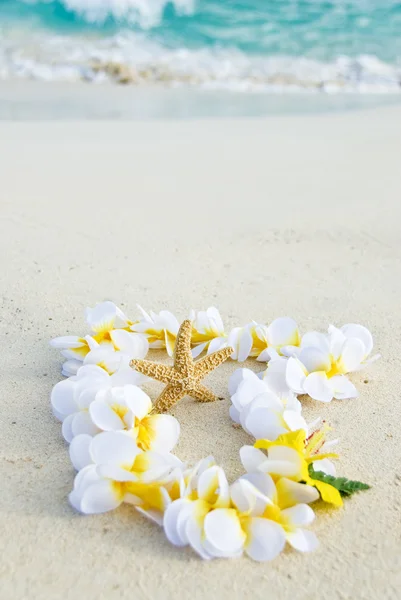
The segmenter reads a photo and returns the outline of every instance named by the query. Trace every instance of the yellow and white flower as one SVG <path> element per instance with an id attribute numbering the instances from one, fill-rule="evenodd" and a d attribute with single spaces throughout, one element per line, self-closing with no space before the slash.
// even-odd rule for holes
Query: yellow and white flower
<path id="1" fill-rule="evenodd" d="M 274 441 L 263 439 L 257 440 L 254 446 L 243 446 L 240 451 L 240 455 L 243 466 L 248 473 L 260 472 L 269 474 L 275 480 L 286 478 L 294 482 L 303 482 L 316 488 L 319 492 L 323 501 L 340 507 L 343 503 L 341 496 L 337 489 L 326 483 L 310 478 L 308 465 L 315 462 L 319 465 L 318 469 L 329 473 L 335 466 L 327 459 L 338 458 L 336 454 L 323 451 L 328 449 L 332 443 L 326 442 L 325 437 L 327 428 L 323 427 L 307 438 L 304 430 L 287 433 L 280 436 Z M 267 450 L 267 456 L 262 450 Z"/>
<path id="2" fill-rule="evenodd" d="M 70 454 L 74 465 L 82 465 L 74 481 L 74 488 L 69 497 L 71 505 L 82 513 L 88 514 L 103 513 L 118 507 L 122 502 L 127 501 L 142 509 L 142 512 L 149 512 L 148 516 L 157 520 L 157 513 L 162 514 L 171 500 L 168 488 L 175 494 L 180 493 L 179 476 L 183 466 L 180 460 L 168 453 L 161 454 L 152 451 L 144 452 L 138 448 L 133 437 L 124 432 L 104 432 L 93 438 L 86 435 L 78 436 L 70 448 Z"/>
<path id="3" fill-rule="evenodd" d="M 113 360 L 119 363 L 121 356 L 129 360 L 146 356 L 148 349 L 148 343 L 145 336 L 133 333 L 129 329 L 132 323 L 114 303 L 108 301 L 98 304 L 93 308 L 86 308 L 86 321 L 90 328 L 90 334 L 83 337 L 77 336 L 63 336 L 55 338 L 50 342 L 51 346 L 60 349 L 62 354 L 67 360 L 63 366 L 63 374 L 67 376 L 75 375 L 82 363 L 89 364 L 98 364 L 97 355 L 109 355 L 114 351 L 120 353 Z"/>
<path id="4" fill-rule="evenodd" d="M 113 340 L 113 344 L 103 343 L 91 348 L 90 352 L 87 353 L 83 361 L 83 365 L 92 364 L 97 365 L 101 367 L 111 374 L 123 367 L 128 368 L 131 360 L 135 358 L 142 359 L 146 356 L 149 348 L 148 342 L 145 336 L 128 332 L 124 330 L 115 330 L 109 333 Z"/>
<path id="5" fill-rule="evenodd" d="M 153 406 L 149 397 L 145 392 L 135 385 L 125 385 L 121 387 L 116 387 L 100 390 L 96 395 L 95 399 L 89 406 L 89 415 L 95 426 L 101 431 L 128 431 L 134 438 L 138 447 L 142 450 L 154 450 L 160 452 L 170 452 L 178 441 L 180 430 L 179 422 L 173 416 L 165 414 L 151 414 Z"/>
<path id="6" fill-rule="evenodd" d="M 191 310 L 189 319 L 193 322 L 191 342 L 194 347 L 192 353 L 194 358 L 198 356 L 206 349 L 208 355 L 227 346 L 227 336 L 224 330 L 223 322 L 219 312 L 216 308 L 211 307 L 204 311 L 197 311 Z"/>
<path id="7" fill-rule="evenodd" d="M 224 542 L 230 538 L 237 529 L 237 520 L 243 533 L 243 548 L 250 557 L 257 561 L 268 561 L 274 559 L 284 548 L 286 542 L 296 549 L 302 552 L 308 552 L 313 550 L 319 545 L 314 533 L 304 528 L 312 523 L 315 516 L 313 510 L 307 505 L 316 500 L 319 495 L 313 487 L 283 479 L 277 480 L 276 485 L 269 475 L 262 473 L 252 473 L 241 477 L 231 487 L 231 499 L 237 514 L 224 514 L 222 509 L 218 514 L 213 515 L 215 537 L 214 545 L 219 551 Z"/>
<path id="8" fill-rule="evenodd" d="M 373 346 L 372 336 L 366 328 L 360 325 L 350 324 L 340 329 L 330 326 L 328 335 L 317 332 L 309 332 L 303 337 L 300 349 L 288 360 L 286 372 L 286 379 L 288 386 L 297 394 L 307 394 L 312 398 L 324 402 L 329 402 L 334 398 L 338 399 L 353 398 L 357 397 L 358 393 L 355 387 L 346 376 L 348 373 L 359 370 L 372 361 L 377 359 L 378 355 L 369 360 L 368 358 Z"/>
<path id="9" fill-rule="evenodd" d="M 259 362 L 267 362 L 274 356 L 281 353 L 282 349 L 288 346 L 295 347 L 299 345 L 301 340 L 297 324 L 294 320 L 288 317 L 281 317 L 276 319 L 268 326 L 259 324 L 254 321 L 243 327 L 234 328 L 230 333 L 228 339 L 228 344 L 234 348 L 234 353 L 231 358 L 240 362 L 244 361 L 249 357 L 256 357 Z"/>
<path id="10" fill-rule="evenodd" d="M 98 392 L 105 392 L 114 388 L 130 384 L 135 385 L 142 382 L 143 378 L 137 373 L 131 369 L 121 369 L 111 376 L 102 368 L 96 365 L 84 365 L 78 370 L 78 374 L 56 384 L 51 393 L 51 403 L 54 415 L 62 422 L 62 433 L 67 442 L 71 442 L 75 436 L 85 433 L 91 435 L 97 434 L 100 430 L 93 421 L 88 408 L 95 399 Z"/>
<path id="11" fill-rule="evenodd" d="M 150 348 L 166 348 L 168 355 L 173 356 L 175 341 L 179 328 L 179 324 L 175 316 L 170 311 L 161 311 L 158 315 L 151 310 L 150 315 L 139 306 L 138 307 L 142 314 L 142 319 L 131 325 L 131 330 L 137 333 L 144 334 L 148 341 Z"/>
<path id="12" fill-rule="evenodd" d="M 206 529 L 206 521 L 210 513 L 219 508 L 229 509 L 231 505 L 229 487 L 225 474 L 222 468 L 215 465 L 213 459 L 210 458 L 200 462 L 186 478 L 186 485 L 180 498 L 171 503 L 164 514 L 163 524 L 165 533 L 169 541 L 176 546 L 184 546 L 189 545 L 203 558 L 207 559 L 213 557 L 209 547 L 209 541 Z M 231 556 L 236 554 L 235 548 L 230 548 Z"/>

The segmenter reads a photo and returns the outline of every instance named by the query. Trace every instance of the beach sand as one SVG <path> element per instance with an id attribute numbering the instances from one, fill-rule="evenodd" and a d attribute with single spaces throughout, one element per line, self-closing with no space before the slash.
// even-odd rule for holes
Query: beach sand
<path id="1" fill-rule="evenodd" d="M 110 599 L 243 599 L 396 599 L 400 591 L 401 491 L 400 395 L 401 383 L 401 179 L 401 108 L 390 107 L 342 114 L 214 121 L 0 123 L 0 151 L 2 347 L 1 471 L 1 598 L 5 600 Z M 49 397 L 52 386 L 60 379 L 61 356 L 49 347 L 49 340 L 56 335 L 86 333 L 83 308 L 109 298 L 135 316 L 137 303 L 150 310 L 169 309 L 183 319 L 191 308 L 219 307 L 228 329 L 253 319 L 265 322 L 283 314 L 295 317 L 303 330 L 360 321 L 371 329 L 382 359 L 365 372 L 353 376 L 361 397 L 327 405 L 307 400 L 304 410 L 308 421 L 319 414 L 330 422 L 340 442 L 338 473 L 370 483 L 373 489 L 350 498 L 341 510 L 318 509 L 314 528 L 322 545 L 312 556 L 287 550 L 272 563 L 257 564 L 249 559 L 203 562 L 189 549 L 178 549 L 168 544 L 162 532 L 127 505 L 104 516 L 83 517 L 73 512 L 67 501 L 74 475 L 58 423 L 50 412 Z M 177 455 L 190 462 L 212 453 L 232 479 L 240 474 L 239 448 L 250 440 L 244 432 L 233 428 L 229 416 L 228 377 L 239 365 L 230 361 L 212 374 L 208 382 L 225 401 L 205 406 L 186 398 L 173 411 L 183 427 Z M 247 361 L 249 367 L 262 371 L 260 363 Z"/>

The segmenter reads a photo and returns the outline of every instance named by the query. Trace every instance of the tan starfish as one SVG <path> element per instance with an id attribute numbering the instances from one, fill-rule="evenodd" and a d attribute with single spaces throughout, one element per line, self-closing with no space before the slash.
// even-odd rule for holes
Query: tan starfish
<path id="1" fill-rule="evenodd" d="M 194 362 L 191 351 L 191 340 L 192 324 L 191 320 L 185 320 L 181 325 L 176 340 L 174 354 L 174 366 L 170 366 L 145 360 L 134 359 L 130 362 L 130 366 L 140 373 L 159 381 L 168 384 L 156 400 L 153 411 L 161 413 L 165 412 L 186 395 L 191 396 L 202 402 L 212 402 L 219 399 L 213 392 L 200 383 L 203 378 L 231 356 L 234 349 L 230 347 L 224 348 L 202 358 Z"/>

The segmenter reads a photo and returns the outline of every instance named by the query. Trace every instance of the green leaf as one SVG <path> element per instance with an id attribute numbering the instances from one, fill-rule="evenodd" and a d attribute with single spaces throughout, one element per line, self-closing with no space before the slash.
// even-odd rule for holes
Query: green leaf
<path id="1" fill-rule="evenodd" d="M 350 480 L 344 477 L 335 477 L 324 473 L 320 471 L 315 471 L 312 462 L 309 466 L 309 474 L 311 478 L 328 484 L 332 486 L 339 491 L 342 496 L 349 496 L 359 491 L 370 489 L 370 486 L 364 483 L 358 481 Z"/>

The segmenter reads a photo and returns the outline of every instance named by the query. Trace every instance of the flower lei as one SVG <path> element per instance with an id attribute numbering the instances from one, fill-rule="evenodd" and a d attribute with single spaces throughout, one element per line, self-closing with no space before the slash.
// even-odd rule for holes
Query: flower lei
<path id="1" fill-rule="evenodd" d="M 327 440 L 328 424 L 319 420 L 308 424 L 302 415 L 302 405 L 297 395 L 305 395 L 322 402 L 357 397 L 357 391 L 346 375 L 365 367 L 379 356 L 370 357 L 373 346 L 371 333 L 361 325 L 349 324 L 339 328 L 330 326 L 326 334 L 313 331 L 301 336 L 294 320 L 287 317 L 275 319 L 268 327 L 254 322 L 226 333 L 217 308 L 189 313 L 193 324 L 191 343 L 194 357 L 229 346 L 235 348 L 231 358 L 241 362 L 252 356 L 266 365 L 267 369 L 258 375 L 246 368 L 236 370 L 228 382 L 231 399 L 230 415 L 237 427 L 241 427 L 257 441 L 240 449 L 240 458 L 246 473 L 230 486 L 222 468 L 210 457 L 204 458 L 194 467 L 188 467 L 171 453 L 179 438 L 180 425 L 172 415 L 152 413 L 152 401 L 140 387 L 147 378 L 128 367 L 132 358 L 144 358 L 150 348 L 163 348 L 172 356 L 179 323 L 171 312 L 147 313 L 141 308 L 141 319 L 132 322 L 113 302 L 103 302 L 85 312 L 90 334 L 83 337 L 69 336 L 55 338 L 51 343 L 66 358 L 61 371 L 67 378 L 53 386 L 51 401 L 54 414 L 62 423 L 62 433 L 68 443 L 72 464 L 78 472 L 69 499 L 74 508 L 84 514 L 102 513 L 116 508 L 123 502 L 131 503 L 135 509 L 161 526 L 170 542 L 177 546 L 190 546 L 204 559 L 239 556 L 244 552 L 257 561 L 272 560 L 283 550 L 287 542 L 301 552 L 314 550 L 318 544 L 315 534 L 308 528 L 316 516 L 310 505 L 318 499 L 337 507 L 343 504 L 342 498 L 370 486 L 338 476 L 333 461 L 339 456 L 331 451 L 337 440 Z"/>

